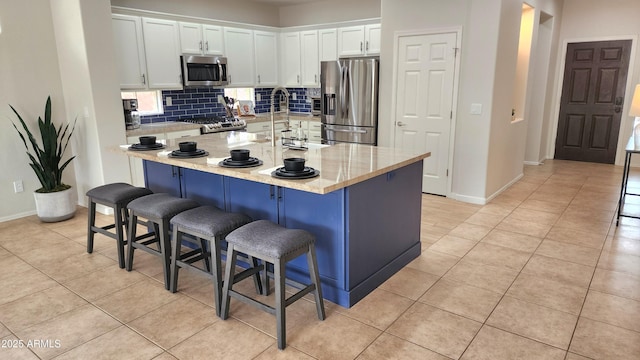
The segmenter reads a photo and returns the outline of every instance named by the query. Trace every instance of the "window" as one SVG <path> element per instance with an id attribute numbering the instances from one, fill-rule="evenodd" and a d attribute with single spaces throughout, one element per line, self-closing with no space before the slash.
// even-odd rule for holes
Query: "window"
<path id="1" fill-rule="evenodd" d="M 138 99 L 138 111 L 140 115 L 151 115 L 162 114 L 164 113 L 162 97 L 161 91 L 131 91 L 127 92 L 121 92 L 121 99 Z"/>
<path id="2" fill-rule="evenodd" d="M 250 101 L 255 102 L 254 93 L 254 88 L 224 88 L 224 96 L 235 99 L 236 101 L 241 100 L 246 100 Z"/>

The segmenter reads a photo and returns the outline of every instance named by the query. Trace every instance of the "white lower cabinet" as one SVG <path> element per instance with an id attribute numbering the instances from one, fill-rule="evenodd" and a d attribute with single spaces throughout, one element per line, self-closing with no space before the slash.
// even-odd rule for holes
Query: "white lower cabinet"
<path id="1" fill-rule="evenodd" d="M 322 139 L 321 134 L 321 122 L 319 121 L 310 121 L 312 120 L 308 121 L 309 125 L 308 136 L 309 140 L 307 140 L 311 143 L 313 143 L 320 144 Z"/>

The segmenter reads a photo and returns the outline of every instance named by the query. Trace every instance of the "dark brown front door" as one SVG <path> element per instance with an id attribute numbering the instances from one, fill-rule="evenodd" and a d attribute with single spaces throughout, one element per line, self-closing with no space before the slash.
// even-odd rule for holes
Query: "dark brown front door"
<path id="1" fill-rule="evenodd" d="M 614 164 L 624 98 L 631 44 L 631 40 L 610 41 L 575 43 L 568 43 L 555 150 L 555 159 L 561 159 Z"/>

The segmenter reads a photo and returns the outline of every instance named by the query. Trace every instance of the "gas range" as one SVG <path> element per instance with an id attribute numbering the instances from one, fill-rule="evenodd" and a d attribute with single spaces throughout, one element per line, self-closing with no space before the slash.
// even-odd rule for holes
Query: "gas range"
<path id="1" fill-rule="evenodd" d="M 227 131 L 242 130 L 246 129 L 246 124 L 245 120 L 227 116 L 209 116 L 211 117 L 206 117 L 183 119 L 177 120 L 179 121 L 192 123 L 201 125 L 201 134 L 214 133 Z"/>

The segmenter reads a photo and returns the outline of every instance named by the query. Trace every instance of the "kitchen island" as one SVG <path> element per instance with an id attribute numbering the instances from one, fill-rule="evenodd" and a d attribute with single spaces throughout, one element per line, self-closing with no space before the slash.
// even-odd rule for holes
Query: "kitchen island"
<path id="1" fill-rule="evenodd" d="M 309 150 L 303 151 L 287 149 L 279 145 L 273 147 L 262 137 L 247 132 L 227 132 L 191 137 L 187 140 L 197 142 L 198 148 L 208 152 L 208 156 L 197 158 L 176 158 L 167 156 L 170 151 L 177 149 L 179 140 L 168 140 L 164 150 L 134 151 L 123 149 L 127 155 L 144 159 L 145 184 L 155 192 L 165 192 L 231 211 L 244 213 L 255 219 L 266 219 L 290 228 L 306 229 L 317 237 L 316 248 L 324 298 L 345 307 L 352 306 L 420 254 L 420 237 L 422 162 L 430 153 L 408 153 L 398 149 L 352 144 L 339 144 L 331 146 L 310 144 Z M 270 173 L 283 164 L 283 158 L 302 157 L 306 159 L 306 165 L 319 171 L 319 176 L 310 179 L 292 180 L 272 177 Z M 219 167 L 218 162 L 229 156 L 229 150 L 236 148 L 250 149 L 250 156 L 262 161 L 261 166 L 246 168 Z M 300 282 L 307 279 L 306 259 L 302 256 L 287 265 L 287 276 Z"/>

